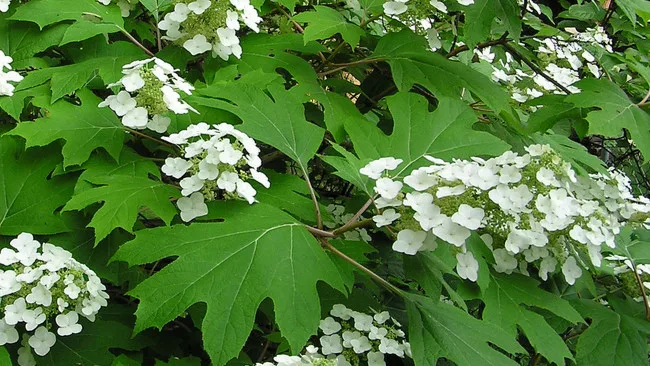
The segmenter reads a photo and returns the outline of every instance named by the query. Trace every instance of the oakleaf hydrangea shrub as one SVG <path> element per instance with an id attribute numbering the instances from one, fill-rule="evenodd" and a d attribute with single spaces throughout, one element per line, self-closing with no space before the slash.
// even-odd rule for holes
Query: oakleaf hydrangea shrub
<path id="1" fill-rule="evenodd" d="M 12 83 L 20 82 L 24 78 L 17 72 L 12 70 L 11 62 L 13 62 L 13 58 L 7 55 L 0 49 L 0 96 L 12 96 L 14 93 L 15 87 Z M 0 2 L 0 11 L 2 8 L 2 2 Z M 5 71 L 6 68 L 9 71 Z"/>
<path id="2" fill-rule="evenodd" d="M 259 24 L 262 20 L 254 6 L 250 4 L 249 0 L 178 0 L 174 2 L 173 11 L 166 14 L 163 20 L 159 21 L 158 27 L 166 32 L 164 38 L 177 43 L 193 55 L 196 55 L 211 51 L 213 56 L 228 60 L 231 54 L 240 59 L 242 53 L 239 38 L 236 32 L 240 30 L 242 23 L 247 27 L 255 32 L 260 32 Z"/>
<path id="3" fill-rule="evenodd" d="M 259 156 L 260 150 L 255 141 L 246 134 L 226 123 L 211 125 L 203 122 L 195 125 L 190 125 L 187 129 L 163 138 L 163 139 L 181 147 L 183 157 L 167 158 L 162 168 L 163 173 L 180 181 L 181 192 L 184 197 L 180 198 L 177 203 L 183 221 L 190 221 L 197 217 L 207 215 L 208 209 L 205 202 L 213 201 L 217 199 L 243 199 L 251 204 L 255 202 L 256 189 L 247 181 L 253 180 L 267 188 L 271 186 L 267 176 L 258 170 L 261 166 L 262 162 Z"/>
<path id="4" fill-rule="evenodd" d="M 159 133 L 165 133 L 172 120 L 166 116 L 169 112 L 177 114 L 185 114 L 191 111 L 198 113 L 195 109 L 181 99 L 180 91 L 190 95 L 194 87 L 177 74 L 173 66 L 160 59 L 154 58 L 136 61 L 123 66 L 123 77 L 116 83 L 108 85 L 111 87 L 119 86 L 122 90 L 116 95 L 109 96 L 98 107 L 110 107 L 121 119 L 123 126 L 135 129 L 149 129 Z"/>
<path id="5" fill-rule="evenodd" d="M 341 304 L 336 304 L 331 309 L 328 317 L 320 321 L 319 330 L 318 347 L 314 345 L 307 346 L 304 353 L 299 356 L 279 355 L 274 357 L 274 362 L 257 363 L 256 366 L 291 366 L 295 365 L 332 366 L 350 366 L 355 365 L 386 366 L 386 355 L 392 355 L 402 358 L 411 358 L 410 344 L 406 340 L 406 334 L 402 331 L 401 326 L 387 311 L 373 314 L 362 313 L 352 310 Z"/>
<path id="6" fill-rule="evenodd" d="M 473 253 L 467 250 L 466 242 L 473 231 L 479 232 L 492 251 L 495 261 L 494 270 L 504 273 L 520 272 L 527 275 L 533 267 L 541 279 L 547 280 L 550 274 L 561 271 L 567 283 L 572 284 L 581 276 L 584 269 L 601 266 L 602 252 L 615 247 L 615 237 L 624 225 L 645 222 L 650 216 L 650 199 L 632 196 L 629 178 L 612 168 L 606 174 L 578 175 L 569 163 L 547 145 L 529 145 L 524 156 L 510 151 L 498 157 L 488 159 L 456 160 L 449 162 L 427 156 L 432 165 L 418 168 L 402 179 L 389 176 L 401 163 L 399 159 L 385 158 L 374 161 L 364 167 L 360 172 L 376 180 L 374 190 L 379 196 L 376 202 L 383 212 L 373 218 L 378 227 L 391 225 L 397 232 L 393 250 L 413 256 L 419 251 L 436 249 L 438 238 L 456 247 L 457 271 L 461 277 L 476 282 L 478 274 L 478 263 Z"/>
<path id="7" fill-rule="evenodd" d="M 0 321 L 0 345 L 16 343 L 19 339 L 19 333 L 23 334 L 18 360 L 20 365 L 36 365 L 32 351 L 39 356 L 45 356 L 56 342 L 58 336 L 63 337 L 82 332 L 83 328 L 79 321 L 81 316 L 92 322 L 101 308 L 107 306 L 108 295 L 99 277 L 85 265 L 76 261 L 68 251 L 49 243 L 41 243 L 28 233 L 22 233 L 10 241 L 11 248 L 3 248 L 0 252 L 0 306 L 3 310 L 3 317 Z"/>

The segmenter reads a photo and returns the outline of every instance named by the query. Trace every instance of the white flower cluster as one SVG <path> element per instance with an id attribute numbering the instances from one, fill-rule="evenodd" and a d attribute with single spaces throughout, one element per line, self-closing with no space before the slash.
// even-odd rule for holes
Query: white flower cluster
<path id="1" fill-rule="evenodd" d="M 327 212 L 331 215 L 333 221 L 325 221 L 324 224 L 327 228 L 335 229 L 344 225 L 350 221 L 355 215 L 351 213 L 345 213 L 345 206 L 333 203 L 328 205 L 326 208 Z M 357 229 L 344 232 L 343 237 L 344 240 L 355 241 L 361 241 L 370 242 L 371 238 L 366 229 L 362 228 L 357 228 Z M 362 220 L 364 216 L 360 216 L 357 220 Z"/>
<path id="2" fill-rule="evenodd" d="M 198 113 L 195 109 L 181 99 L 179 90 L 190 95 L 194 87 L 177 74 L 173 66 L 157 58 L 152 58 L 144 60 L 136 61 L 123 66 L 123 76 L 117 83 L 111 84 L 107 87 L 119 86 L 123 88 L 117 95 L 111 95 L 98 105 L 101 107 L 110 107 L 122 120 L 122 125 L 135 129 L 143 129 L 147 128 L 159 133 L 165 133 L 172 120 L 164 115 L 171 111 L 177 114 L 186 114 L 190 110 Z M 153 62 L 153 67 L 149 66 Z"/>
<path id="3" fill-rule="evenodd" d="M 608 174 L 577 175 L 569 164 L 547 145 L 531 145 L 526 148 L 527 154 L 521 155 L 509 151 L 498 157 L 489 159 L 455 160 L 451 163 L 427 156 L 433 164 L 415 170 L 401 180 L 386 177 L 386 172 L 396 169 L 401 163 L 400 159 L 384 158 L 371 162 L 360 172 L 376 180 L 375 190 L 380 196 L 376 201 L 378 208 L 397 207 L 384 210 L 375 221 L 394 225 L 399 231 L 392 249 L 411 255 L 423 250 L 436 249 L 436 237 L 457 247 L 458 275 L 473 281 L 477 280 L 478 262 L 464 244 L 474 230 L 478 232 L 493 252 L 496 271 L 506 273 L 516 271 L 527 274 L 530 266 L 536 268 L 541 279 L 545 280 L 560 266 L 567 283 L 572 284 L 582 275 L 582 268 L 589 267 L 582 258 L 589 258 L 594 267 L 600 267 L 602 246 L 615 247 L 614 237 L 627 222 L 640 223 L 649 219 L 650 201 L 643 197 L 633 198 L 628 177 L 612 169 Z"/>
<path id="4" fill-rule="evenodd" d="M 19 82 L 24 78 L 18 72 L 12 71 L 11 63 L 13 62 L 13 58 L 4 54 L 5 53 L 0 49 L 0 96 L 12 96 L 14 92 L 15 86 L 8 82 Z M 0 0 L 0 11 L 2 8 L 2 0 Z M 4 71 L 5 68 L 11 71 Z"/>
<path id="5" fill-rule="evenodd" d="M 202 122 L 195 125 L 190 125 L 186 130 L 161 138 L 181 147 L 184 158 L 167 158 L 162 168 L 163 173 L 176 179 L 180 179 L 181 192 L 184 197 L 180 198 L 176 203 L 181 212 L 181 219 L 186 222 L 190 221 L 197 217 L 207 215 L 208 211 L 205 201 L 216 200 L 218 192 L 222 193 L 223 198 L 243 198 L 251 204 L 255 202 L 256 189 L 246 180 L 253 179 L 265 187 L 270 187 L 270 182 L 265 174 L 256 170 L 261 166 L 262 162 L 259 156 L 260 150 L 252 138 L 227 123 L 216 124 L 211 127 L 206 123 Z"/>
<path id="6" fill-rule="evenodd" d="M 320 321 L 319 327 L 321 335 L 319 339 L 320 349 L 312 345 L 307 347 L 304 354 L 300 356 L 277 355 L 274 359 L 275 363 L 268 362 L 255 364 L 257 366 L 304 366 L 308 365 L 319 366 L 350 366 L 354 365 L 385 366 L 385 355 L 391 354 L 402 358 L 411 356 L 410 344 L 406 340 L 400 324 L 386 311 L 372 315 L 354 311 L 341 304 L 333 305 L 330 316 Z"/>
<path id="7" fill-rule="evenodd" d="M 571 92 L 576 93 L 581 92 L 573 84 L 581 79 L 581 74 L 589 73 L 598 79 L 602 72 L 592 51 L 601 53 L 605 51 L 612 53 L 611 42 L 602 27 L 598 27 L 581 33 L 574 29 L 567 29 L 572 35 L 570 39 L 555 38 L 533 39 L 539 44 L 535 52 L 541 64 L 544 73 Z M 562 94 L 564 92 L 549 80 L 534 71 L 523 71 L 520 66 L 513 65 L 513 57 L 506 52 L 506 59 L 493 66 L 492 79 L 508 86 L 511 91 L 513 99 L 522 103 L 541 96 L 546 93 Z M 482 50 L 475 50 L 476 55 L 483 60 L 493 64 L 495 56 L 489 47 Z"/>
<path id="8" fill-rule="evenodd" d="M 136 5 L 139 2 L 136 0 L 117 0 L 116 3 L 120 9 L 121 11 L 121 16 L 124 17 L 128 17 L 130 14 L 131 10 L 135 9 Z M 108 5 L 115 0 L 96 0 L 100 3 L 104 5 Z"/>
<path id="9" fill-rule="evenodd" d="M 392 15 L 400 15 L 406 13 L 409 9 L 407 4 L 410 0 L 390 0 L 383 3 L 384 14 L 391 16 Z M 429 4 L 437 10 L 444 13 L 447 13 L 447 6 L 444 1 L 438 0 L 430 0 Z M 474 0 L 456 0 L 456 2 L 462 5 L 466 6 L 474 4 Z"/>
<path id="10" fill-rule="evenodd" d="M 259 24 L 262 20 L 254 6 L 247 0 L 181 0 L 175 2 L 174 11 L 165 15 L 164 19 L 159 22 L 159 28 L 167 32 L 164 39 L 178 42 L 194 56 L 212 50 L 214 58 L 218 56 L 227 61 L 231 54 L 240 59 L 242 51 L 236 31 L 240 30 L 240 20 L 253 31 L 259 32 Z"/>
<path id="11" fill-rule="evenodd" d="M 428 9 L 424 8 L 420 2 L 416 2 L 411 3 L 412 7 L 409 8 L 408 0 L 390 0 L 383 3 L 384 13 L 389 17 L 398 20 L 403 23 L 416 33 L 424 35 L 428 42 L 430 49 L 434 51 L 442 47 L 439 33 L 433 26 L 433 21 L 442 14 L 447 14 L 448 10 L 445 0 L 429 0 Z M 460 4 L 466 6 L 474 4 L 474 0 L 454 0 Z"/>
<path id="12" fill-rule="evenodd" d="M 23 233 L 10 242 L 12 248 L 3 248 L 0 252 L 0 263 L 4 269 L 0 269 L 0 306 L 3 310 L 4 317 L 0 320 L 0 346 L 17 342 L 19 338 L 17 327 L 24 328 L 22 346 L 18 351 L 18 364 L 23 365 L 36 365 L 31 349 L 39 356 L 45 356 L 57 340 L 53 329 L 56 323 L 56 335 L 65 336 L 81 332 L 82 326 L 78 323 L 80 315 L 93 322 L 101 307 L 107 306 L 108 295 L 98 276 L 86 266 L 73 259 L 71 253 L 55 245 L 36 241 L 31 234 Z"/>

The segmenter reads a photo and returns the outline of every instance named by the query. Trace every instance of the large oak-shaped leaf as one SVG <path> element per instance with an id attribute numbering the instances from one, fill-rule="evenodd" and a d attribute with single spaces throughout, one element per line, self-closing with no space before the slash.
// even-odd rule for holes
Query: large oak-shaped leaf
<path id="1" fill-rule="evenodd" d="M 284 89 L 283 85 L 273 84 L 268 86 L 269 95 L 258 86 L 239 82 L 235 82 L 225 85 L 219 85 L 196 92 L 212 98 L 193 98 L 198 103 L 228 111 L 238 116 L 244 122 L 238 128 L 258 140 L 273 146 L 297 162 L 302 170 L 306 172 L 307 163 L 316 153 L 322 141 L 324 130 L 318 126 L 309 122 L 305 118 L 304 105 L 289 91 Z"/>
<path id="2" fill-rule="evenodd" d="M 437 97 L 444 96 L 459 99 L 468 91 L 484 101 L 486 105 L 515 127 L 519 127 L 518 118 L 511 108 L 509 95 L 487 77 L 469 66 L 460 62 L 448 60 L 444 56 L 430 51 L 425 39 L 409 30 L 405 30 L 398 33 L 390 33 L 381 38 L 372 56 L 373 59 L 385 60 L 390 65 L 393 78 L 400 91 L 408 91 L 416 84 L 423 86 L 432 92 Z"/>
<path id="3" fill-rule="evenodd" d="M 484 295 L 483 300 L 486 305 L 483 315 L 484 320 L 496 324 L 516 338 L 518 327 L 522 330 L 536 351 L 552 362 L 559 365 L 565 364 L 565 358 L 573 359 L 572 355 L 563 340 L 551 326 L 545 320 L 543 316 L 527 308 L 532 307 L 545 309 L 565 319 L 573 324 L 583 322 L 582 317 L 569 303 L 558 296 L 538 288 L 539 283 L 532 278 L 514 274 L 510 275 L 494 274 L 490 285 Z"/>
<path id="4" fill-rule="evenodd" d="M 8 136 L 2 136 L 0 140 L 0 235 L 16 235 L 22 232 L 29 232 L 35 234 L 51 234 L 69 231 L 67 227 L 54 211 L 67 201 L 72 193 L 75 179 L 68 177 L 61 177 L 49 178 L 50 174 L 61 160 L 57 147 L 53 146 L 41 149 L 33 149 L 23 152 L 22 147 L 16 140 Z"/>
<path id="5" fill-rule="evenodd" d="M 101 100 L 89 90 L 83 89 L 77 95 L 81 101 L 81 105 L 76 105 L 63 100 L 58 101 L 51 105 L 40 103 L 38 105 L 47 109 L 47 116 L 32 122 L 21 122 L 9 134 L 21 136 L 26 139 L 27 147 L 36 146 L 43 146 L 59 139 L 66 140 L 62 152 L 64 159 L 64 166 L 83 164 L 94 150 L 101 147 L 107 151 L 113 158 L 117 159 L 123 146 L 125 132 L 121 123 L 117 116 L 108 108 L 96 108 Z"/>
<path id="6" fill-rule="evenodd" d="M 466 312 L 454 306 L 441 302 L 435 302 L 431 299 L 411 294 L 406 301 L 409 321 L 409 338 L 412 348 L 413 359 L 417 365 L 424 365 L 433 366 L 438 364 L 438 359 L 444 357 L 460 366 L 491 365 L 497 366 L 518 365 L 517 363 L 493 347 L 492 344 L 510 353 L 523 353 L 524 349 L 517 343 L 515 337 L 511 336 L 498 327 L 488 322 L 476 319 Z"/>
<path id="7" fill-rule="evenodd" d="M 97 202 L 104 202 L 103 206 L 94 214 L 93 218 L 88 226 L 95 229 L 95 243 L 98 243 L 115 229 L 119 227 L 131 232 L 141 208 L 147 207 L 162 219 L 165 223 L 169 224 L 178 211 L 170 201 L 170 197 L 178 197 L 179 193 L 176 188 L 160 181 L 150 179 L 146 177 L 112 176 L 92 178 L 91 183 L 101 185 L 75 195 L 65 206 L 63 210 L 80 210 Z"/>
<path id="8" fill-rule="evenodd" d="M 370 121 L 356 119 L 346 120 L 345 127 L 353 142 L 355 151 L 360 159 L 375 159 L 388 156 L 400 158 L 405 161 L 399 168 L 403 174 L 428 163 L 424 156 L 429 155 L 442 159 L 463 158 L 480 155 L 498 155 L 508 148 L 507 144 L 489 133 L 477 131 L 472 128 L 477 119 L 472 110 L 461 101 L 447 98 L 441 98 L 437 109 L 433 112 L 428 112 L 428 103 L 424 97 L 411 93 L 399 93 L 388 99 L 388 105 L 394 120 L 394 126 L 391 135 L 387 135 Z"/>
<path id="9" fill-rule="evenodd" d="M 302 225 L 287 214 L 273 207 L 260 204 L 251 206 L 227 201 L 221 206 L 212 207 L 210 212 L 224 212 L 223 222 L 180 225 L 137 231 L 135 239 L 122 246 L 113 258 L 133 265 L 153 262 L 170 257 L 178 257 L 173 262 L 135 288 L 130 294 L 140 299 L 135 330 L 140 331 L 149 327 L 161 327 L 178 316 L 195 303 L 206 303 L 207 311 L 202 324 L 204 347 L 215 365 L 220 365 L 237 356 L 252 329 L 257 308 L 266 297 L 273 300 L 277 323 L 282 334 L 288 341 L 294 352 L 298 352 L 307 340 L 317 329 L 321 315 L 316 285 L 317 281 L 324 281 L 343 292 L 343 282 L 340 274 L 318 243 Z"/>
<path id="10" fill-rule="evenodd" d="M 650 156 L 650 115 L 630 100 L 626 93 L 615 84 L 605 79 L 600 79 L 587 78 L 576 84 L 583 92 L 571 95 L 565 100 L 572 103 L 577 107 L 588 108 L 594 107 L 598 109 L 588 113 L 586 118 L 589 123 L 588 134 L 601 135 L 608 137 L 619 137 L 623 129 L 627 129 L 639 149 L 645 157 Z"/>

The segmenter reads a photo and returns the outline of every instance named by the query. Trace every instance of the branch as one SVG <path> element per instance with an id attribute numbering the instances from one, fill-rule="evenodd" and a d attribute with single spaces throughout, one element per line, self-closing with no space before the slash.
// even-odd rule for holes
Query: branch
<path id="1" fill-rule="evenodd" d="M 358 223 L 357 222 L 357 221 L 362 214 L 368 209 L 373 202 L 373 198 L 370 198 L 355 214 L 350 220 L 341 227 L 335 230 L 334 229 L 334 234 L 339 234 L 350 230 L 352 229 L 347 229 L 350 227 Z"/>
<path id="2" fill-rule="evenodd" d="M 353 259 L 349 257 L 330 244 L 326 239 L 321 239 L 322 245 L 338 256 L 358 269 L 367 274 L 373 279 L 386 288 L 391 291 L 398 295 L 403 296 L 402 291 L 398 288 L 387 281 L 366 267 L 357 262 Z"/>
<path id="3" fill-rule="evenodd" d="M 285 11 L 280 5 L 276 5 L 277 9 L 285 15 L 292 23 L 298 32 L 302 34 L 304 33 L 304 30 L 302 26 L 294 20 L 293 19 L 290 14 Z M 318 54 L 322 62 L 326 64 L 327 60 L 321 51 L 318 51 Z"/>
<path id="4" fill-rule="evenodd" d="M 650 98 L 650 90 L 649 90 L 645 97 L 636 105 L 640 107 L 641 107 L 645 105 L 646 103 Z"/>
<path id="5" fill-rule="evenodd" d="M 129 128 L 125 128 L 126 131 L 134 135 L 154 141 L 159 144 L 178 150 L 177 146 L 158 139 L 133 129 Z"/>
<path id="6" fill-rule="evenodd" d="M 149 50 L 145 47 L 136 39 L 128 32 L 123 28 L 119 26 L 116 27 L 133 43 L 144 51 L 148 55 L 155 58 L 155 54 L 154 54 Z"/>
<path id="7" fill-rule="evenodd" d="M 572 94 L 567 88 L 552 78 L 531 61 L 526 58 L 521 54 L 513 47 L 509 43 L 505 43 L 501 45 L 518 59 L 523 62 L 527 65 L 534 71 L 556 86 L 557 88 L 561 90 L 568 95 Z"/>
<path id="8" fill-rule="evenodd" d="M 477 44 L 475 48 L 476 49 L 481 49 L 495 45 L 502 45 L 508 42 L 509 40 L 505 38 L 500 38 L 496 40 L 492 40 Z M 450 58 L 462 52 L 469 50 L 469 47 L 466 45 L 464 45 L 450 51 L 446 56 L 446 58 Z"/>
<path id="9" fill-rule="evenodd" d="M 306 183 L 307 183 L 311 198 L 314 205 L 314 209 L 317 217 L 317 225 L 318 229 L 322 230 L 323 228 L 322 216 L 321 213 L 317 197 L 314 189 L 309 178 L 308 172 L 303 168 L 303 173 L 305 177 Z"/>
<path id="10" fill-rule="evenodd" d="M 643 284 L 643 282 L 638 274 L 637 269 L 637 267 L 635 263 L 631 263 L 633 264 L 633 272 L 638 285 L 642 295 L 643 301 L 645 306 L 645 310 L 646 320 L 650 322 L 650 306 L 647 295 L 646 296 L 645 288 Z"/>

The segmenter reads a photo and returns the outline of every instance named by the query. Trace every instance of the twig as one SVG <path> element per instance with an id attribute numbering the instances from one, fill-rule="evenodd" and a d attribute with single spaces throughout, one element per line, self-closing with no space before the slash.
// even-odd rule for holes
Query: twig
<path id="1" fill-rule="evenodd" d="M 556 86 L 557 88 L 561 90 L 568 95 L 572 94 L 568 89 L 548 75 L 536 65 L 531 61 L 526 58 L 522 55 L 513 47 L 507 43 L 501 45 L 508 50 L 511 54 L 530 67 L 534 71 Z"/>
<path id="2" fill-rule="evenodd" d="M 341 227 L 333 231 L 336 234 L 342 232 L 347 231 L 347 227 L 354 225 L 362 214 L 368 209 L 373 202 L 373 198 L 370 198 L 355 214 L 352 218 Z"/>
<path id="3" fill-rule="evenodd" d="M 650 90 L 649 90 L 645 97 L 636 105 L 638 106 L 642 106 L 646 104 L 646 103 L 650 98 Z"/>
<path id="4" fill-rule="evenodd" d="M 615 8 L 615 4 L 614 0 L 608 0 L 607 6 L 607 10 L 603 19 L 601 22 L 601 27 L 606 28 L 609 21 L 614 12 Z"/>
<path id="5" fill-rule="evenodd" d="M 288 13 L 283 9 L 282 9 L 280 5 L 276 5 L 279 10 L 290 20 L 298 32 L 302 34 L 304 33 L 304 29 L 299 23 L 294 20 L 293 19 L 289 13 Z M 321 59 L 322 62 L 326 64 L 327 60 L 321 51 L 318 51 L 318 54 Z"/>
<path id="6" fill-rule="evenodd" d="M 529 0 L 524 0 L 522 7 L 521 13 L 520 17 L 523 19 L 526 14 L 528 6 L 528 4 Z"/>
<path id="7" fill-rule="evenodd" d="M 160 51 L 162 50 L 161 33 L 159 28 L 157 24 L 155 26 L 156 31 L 157 47 L 158 51 Z"/>
<path id="8" fill-rule="evenodd" d="M 146 134 L 140 132 L 136 130 L 128 128 L 125 128 L 125 130 L 132 134 L 154 141 L 160 144 L 177 150 L 178 148 L 177 146 L 166 142 L 155 138 Z"/>
<path id="9" fill-rule="evenodd" d="M 477 44 L 475 48 L 476 49 L 481 49 L 495 45 L 501 45 L 506 43 L 510 40 L 504 38 L 500 38 L 496 40 L 492 40 Z M 450 51 L 445 57 L 450 58 L 462 52 L 469 50 L 469 47 L 466 45 L 464 45 Z"/>
<path id="10" fill-rule="evenodd" d="M 356 229 L 359 228 L 367 226 L 373 223 L 374 222 L 370 217 L 369 219 L 365 219 L 354 223 L 351 225 L 347 225 L 338 229 L 333 232 L 336 236 L 338 236 L 346 232 L 348 232 Z"/>
<path id="11" fill-rule="evenodd" d="M 398 288 L 387 281 L 366 267 L 357 262 L 353 259 L 349 257 L 330 244 L 327 240 L 322 238 L 321 241 L 322 245 L 341 258 L 363 272 L 367 274 L 376 281 L 380 284 L 396 294 L 402 296 L 402 291 Z"/>
<path id="12" fill-rule="evenodd" d="M 333 238 L 337 236 L 332 232 L 320 229 L 305 225 L 305 228 L 311 233 L 318 237 L 331 238 Z"/>
<path id="13" fill-rule="evenodd" d="M 316 198 L 316 193 L 311 182 L 309 178 L 308 172 L 303 168 L 303 172 L 310 194 L 312 200 L 314 205 L 314 209 L 317 217 L 317 225 L 318 229 L 322 230 L 323 228 L 322 214 L 321 213 L 317 197 Z"/>
<path id="14" fill-rule="evenodd" d="M 637 272 L 637 269 L 636 264 L 633 263 L 633 270 L 635 278 L 640 289 L 645 307 L 645 313 L 647 322 L 648 321 L 650 321 L 650 305 L 648 301 L 648 298 L 646 294 L 645 289 L 643 282 Z"/>
<path id="15" fill-rule="evenodd" d="M 123 28 L 119 26 L 116 27 L 133 43 L 140 48 L 146 53 L 150 56 L 152 57 L 156 56 L 153 53 L 144 46 L 128 32 Z"/>
<path id="16" fill-rule="evenodd" d="M 363 59 L 357 61 L 345 63 L 331 63 L 332 66 L 337 66 L 336 68 L 328 70 L 318 73 L 318 76 L 322 77 L 345 69 L 350 66 L 354 66 L 366 64 L 370 64 L 380 62 L 386 59 Z"/>

